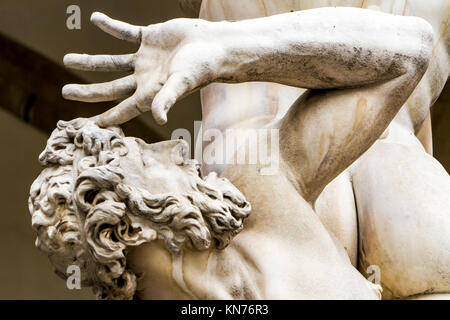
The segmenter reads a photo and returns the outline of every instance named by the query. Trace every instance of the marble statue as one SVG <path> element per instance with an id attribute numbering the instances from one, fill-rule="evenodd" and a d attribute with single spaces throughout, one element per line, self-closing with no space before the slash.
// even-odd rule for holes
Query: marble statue
<path id="1" fill-rule="evenodd" d="M 29 203 L 33 227 L 38 234 L 36 245 L 49 256 L 58 274 L 65 278 L 67 265 L 76 264 L 82 269 L 82 284 L 93 287 L 99 298 L 118 299 L 427 299 L 450 298 L 450 180 L 447 172 L 432 156 L 429 111 L 449 76 L 447 21 L 450 9 L 448 1 L 393 0 L 385 1 L 202 0 L 198 19 L 175 19 L 146 27 L 134 26 L 94 12 L 92 22 L 115 37 L 140 44 L 138 52 L 126 55 L 67 54 L 64 59 L 66 67 L 95 71 L 131 71 L 129 76 L 107 83 L 64 86 L 63 97 L 86 102 L 124 100 L 98 117 L 59 122 L 39 160 L 45 168 L 31 187 Z M 278 135 L 256 143 L 279 147 L 279 156 L 247 163 L 200 162 L 188 158 L 188 148 L 182 139 L 149 144 L 137 138 L 125 137 L 118 126 L 148 110 L 159 124 L 167 123 L 169 110 L 179 100 L 200 88 L 202 101 L 202 131 L 197 144 L 206 150 L 219 142 L 204 138 L 210 128 L 223 133 L 230 129 L 276 130 Z M 369 266 L 376 266 L 380 272 L 380 284 L 366 280 Z M 261 174 L 268 165 L 278 169 L 272 174 Z M 250 133 L 240 138 L 250 141 Z"/>

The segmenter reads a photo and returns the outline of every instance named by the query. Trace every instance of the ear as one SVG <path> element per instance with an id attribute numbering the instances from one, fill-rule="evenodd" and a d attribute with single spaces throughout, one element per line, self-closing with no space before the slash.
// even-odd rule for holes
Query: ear
<path id="1" fill-rule="evenodd" d="M 185 161 L 190 159 L 190 151 L 189 144 L 185 140 L 179 139 L 169 140 L 151 144 L 146 147 L 159 157 L 162 157 L 166 162 L 168 158 L 173 162 L 178 165 L 182 165 Z"/>

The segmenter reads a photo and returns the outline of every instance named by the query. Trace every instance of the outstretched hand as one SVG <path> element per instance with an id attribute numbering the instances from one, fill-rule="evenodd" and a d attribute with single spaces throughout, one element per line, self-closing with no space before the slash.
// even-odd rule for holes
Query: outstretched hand
<path id="1" fill-rule="evenodd" d="M 110 82 L 84 85 L 76 84 L 70 84 L 63 87 L 62 94 L 67 99 L 89 102 L 110 101 L 121 99 L 125 99 L 114 107 L 102 114 L 93 118 L 98 125 L 104 127 L 121 124 L 135 117 L 144 112 L 151 110 L 154 118 L 158 124 L 165 124 L 167 120 L 167 113 L 176 101 L 213 81 L 216 76 L 220 52 L 220 47 L 213 45 L 206 32 L 208 21 L 196 19 L 175 19 L 162 23 L 146 26 L 136 26 L 112 19 L 101 13 L 96 12 L 91 15 L 91 21 L 104 31 L 120 39 L 141 44 L 139 49 L 135 54 L 112 55 L 67 54 L 64 58 L 64 65 L 74 69 L 92 71 L 132 71 L 131 75 Z"/>

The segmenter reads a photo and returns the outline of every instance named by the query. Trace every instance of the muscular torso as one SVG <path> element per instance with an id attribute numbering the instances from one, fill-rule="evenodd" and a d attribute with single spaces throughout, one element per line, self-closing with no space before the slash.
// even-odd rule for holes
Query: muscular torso
<path id="1" fill-rule="evenodd" d="M 223 250 L 212 249 L 202 252 L 185 249 L 182 257 L 178 260 L 167 251 L 162 242 L 155 242 L 138 247 L 132 251 L 128 258 L 134 271 L 141 276 L 137 292 L 138 297 L 142 299 L 190 299 L 194 298 L 207 299 L 379 299 L 378 287 L 366 280 L 351 264 L 343 248 L 327 231 L 308 203 L 299 196 L 283 171 L 279 175 L 263 176 L 258 173 L 258 166 L 230 166 L 225 169 L 223 176 L 227 178 L 246 195 L 247 199 L 252 203 L 252 213 L 246 221 L 245 229 Z M 273 200 L 267 203 L 268 196 Z M 153 272 L 143 273 L 146 269 Z"/>

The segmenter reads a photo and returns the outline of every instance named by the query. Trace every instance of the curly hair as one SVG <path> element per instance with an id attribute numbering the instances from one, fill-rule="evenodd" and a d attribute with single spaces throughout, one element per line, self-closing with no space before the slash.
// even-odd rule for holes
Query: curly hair
<path id="1" fill-rule="evenodd" d="M 119 128 L 102 129 L 85 119 L 78 119 L 68 122 L 60 121 L 47 142 L 47 146 L 38 159 L 45 168 L 31 186 L 29 201 L 29 209 L 32 216 L 32 225 L 37 234 L 36 246 L 49 256 L 57 274 L 65 279 L 67 266 L 78 265 L 82 271 L 82 285 L 92 287 L 99 299 L 133 299 L 136 288 L 136 275 L 128 268 L 126 259 L 127 247 L 134 246 L 157 239 L 163 239 L 169 252 L 179 253 L 185 244 L 190 243 L 196 250 L 205 250 L 213 245 L 220 249 L 225 248 L 233 237 L 242 230 L 244 219 L 250 214 L 251 206 L 242 194 L 227 180 L 211 173 L 204 179 L 198 174 L 194 160 L 186 160 L 185 164 L 190 180 L 190 190 L 183 194 L 168 193 L 153 194 L 146 190 L 124 183 L 124 174 L 120 166 L 120 159 L 128 154 L 127 139 L 144 143 L 134 138 L 125 138 Z"/>

